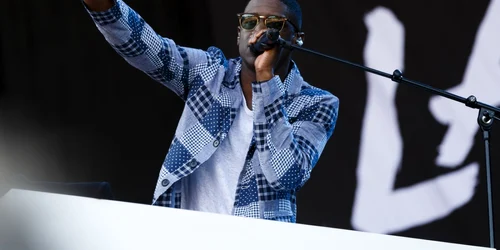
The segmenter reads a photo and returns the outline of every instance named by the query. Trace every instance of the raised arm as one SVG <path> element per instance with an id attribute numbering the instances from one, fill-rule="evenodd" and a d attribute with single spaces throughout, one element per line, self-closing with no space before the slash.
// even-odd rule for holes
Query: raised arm
<path id="1" fill-rule="evenodd" d="M 162 37 L 153 30 L 138 13 L 131 8 L 122 0 L 83 0 L 86 8 L 98 29 L 103 35 L 106 40 L 118 54 L 122 56 L 129 64 L 145 73 L 158 82 L 168 87 L 185 101 L 194 88 L 200 87 L 203 83 L 208 81 L 207 77 L 212 77 L 219 68 L 225 61 L 224 54 L 218 49 L 211 46 L 207 51 L 179 46 L 171 39 Z"/>

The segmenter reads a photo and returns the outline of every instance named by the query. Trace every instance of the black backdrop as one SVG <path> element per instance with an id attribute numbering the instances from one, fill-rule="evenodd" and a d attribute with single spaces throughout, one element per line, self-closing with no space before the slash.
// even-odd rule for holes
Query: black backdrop
<path id="1" fill-rule="evenodd" d="M 78 181 L 109 181 L 118 200 L 149 204 L 160 168 L 177 124 L 183 104 L 174 94 L 131 67 L 108 46 L 89 18 L 78 0 L 26 1 L 9 0 L 1 2 L 0 115 L 0 163 L 12 170 L 37 180 L 69 182 Z M 366 12 L 377 6 L 389 7 L 406 27 L 405 76 L 445 89 L 460 81 L 474 42 L 474 38 L 489 1 L 366 1 L 336 1 L 301 1 L 304 13 L 305 47 L 363 64 L 363 50 L 367 34 L 363 18 Z M 341 100 L 339 120 L 335 131 L 309 182 L 299 194 L 299 223 L 351 229 L 351 213 L 356 185 L 356 172 L 361 128 L 366 102 L 367 88 L 365 74 L 357 69 L 302 53 L 296 53 L 295 58 L 306 80 L 337 95 Z M 235 14 L 243 10 L 246 1 L 194 0 L 128 0 L 128 4 L 140 13 L 157 32 L 185 46 L 204 48 L 214 45 L 223 49 L 228 57 L 237 56 L 236 39 L 237 22 Z M 431 120 L 426 104 L 431 95 L 413 88 L 399 85 L 397 103 L 405 146 L 405 165 L 398 174 L 396 187 L 404 187 L 442 173 L 426 161 L 431 161 L 446 128 Z M 481 168 L 479 185 L 473 200 L 447 217 L 429 224 L 397 233 L 405 236 L 484 246 L 488 245 L 484 172 Z M 483 161 L 483 148 L 479 132 L 469 160 Z M 493 164 L 500 162 L 493 146 Z M 494 132 L 493 141 L 500 140 Z M 492 131 L 500 129 L 497 124 Z"/>

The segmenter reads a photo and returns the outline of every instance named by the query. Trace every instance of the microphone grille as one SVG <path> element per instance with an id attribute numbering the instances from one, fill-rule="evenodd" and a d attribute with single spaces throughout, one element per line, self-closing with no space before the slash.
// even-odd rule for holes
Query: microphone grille
<path id="1" fill-rule="evenodd" d="M 279 30 L 272 28 L 267 30 L 267 36 L 269 40 L 274 42 L 278 40 L 280 35 L 279 32 Z"/>

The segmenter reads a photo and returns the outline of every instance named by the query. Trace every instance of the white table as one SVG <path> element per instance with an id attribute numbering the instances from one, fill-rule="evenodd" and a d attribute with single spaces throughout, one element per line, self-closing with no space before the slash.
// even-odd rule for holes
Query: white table
<path id="1" fill-rule="evenodd" d="M 26 249 L 73 250 L 182 249 L 255 250 L 266 249 L 279 250 L 312 249 L 383 250 L 439 250 L 482 250 L 487 248 L 416 239 L 305 225 L 285 223 L 206 213 L 128 203 L 14 189 L 8 192 L 0 201 L 0 220 L 3 214 L 2 232 L 11 240 L 17 235 Z"/>

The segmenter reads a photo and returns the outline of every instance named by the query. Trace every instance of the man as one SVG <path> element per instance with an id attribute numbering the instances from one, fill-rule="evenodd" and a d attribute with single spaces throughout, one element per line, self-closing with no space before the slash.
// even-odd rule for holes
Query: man
<path id="1" fill-rule="evenodd" d="M 304 35 L 300 30 L 302 19 L 300 7 L 295 0 L 250 0 L 243 14 L 238 14 L 239 25 L 238 42 L 240 57 L 228 60 L 218 48 L 210 47 L 207 51 L 179 46 L 173 40 L 161 37 L 133 10 L 122 0 L 84 0 L 85 5 L 96 25 L 113 48 L 133 66 L 141 70 L 176 93 L 186 104 L 170 148 L 160 172 L 153 200 L 153 205 L 289 222 L 296 222 L 296 193 L 306 182 L 336 124 L 338 112 L 338 99 L 330 93 L 311 86 L 303 80 L 297 67 L 291 59 L 291 52 L 276 46 L 261 53 L 254 54 L 249 46 L 253 44 L 270 28 L 278 29 L 282 38 L 295 44 L 302 44 Z"/>

